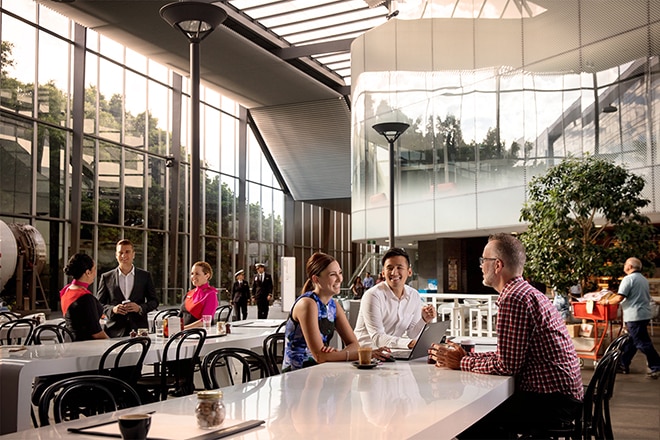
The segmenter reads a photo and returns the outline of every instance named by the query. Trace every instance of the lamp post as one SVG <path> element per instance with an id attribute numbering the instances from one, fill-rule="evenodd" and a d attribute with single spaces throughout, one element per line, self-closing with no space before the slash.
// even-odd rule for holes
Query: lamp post
<path id="1" fill-rule="evenodd" d="M 390 181 L 390 207 L 389 217 L 390 221 L 389 228 L 389 246 L 394 248 L 395 244 L 394 224 L 395 222 L 394 209 L 395 205 L 394 200 L 395 183 L 394 166 L 395 161 L 394 146 L 394 142 L 409 128 L 409 124 L 398 122 L 387 122 L 373 125 L 372 128 L 378 133 L 385 137 L 389 144 L 389 159 Z"/>
<path id="2" fill-rule="evenodd" d="M 201 179 L 200 150 L 200 58 L 199 43 L 227 18 L 227 12 L 213 4 L 194 1 L 180 1 L 165 5 L 159 11 L 162 18 L 173 27 L 181 31 L 190 42 L 190 57 L 191 117 L 191 172 L 190 192 L 191 214 L 190 241 L 190 257 L 193 262 L 197 261 L 201 258 L 200 251 L 201 199 L 200 191 Z"/>

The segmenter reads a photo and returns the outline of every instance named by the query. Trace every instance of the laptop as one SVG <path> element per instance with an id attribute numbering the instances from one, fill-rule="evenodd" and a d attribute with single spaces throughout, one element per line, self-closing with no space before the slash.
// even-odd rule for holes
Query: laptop
<path id="1" fill-rule="evenodd" d="M 411 349 L 393 349 L 391 352 L 394 359 L 399 360 L 411 360 L 428 356 L 428 350 L 433 343 L 440 343 L 447 334 L 451 321 L 439 321 L 437 322 L 427 323 L 417 339 L 416 345 Z"/>

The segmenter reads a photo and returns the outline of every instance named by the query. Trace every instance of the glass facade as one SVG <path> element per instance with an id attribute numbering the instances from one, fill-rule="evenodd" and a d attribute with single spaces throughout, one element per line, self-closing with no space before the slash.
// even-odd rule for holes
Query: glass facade
<path id="1" fill-rule="evenodd" d="M 551 2 L 533 18 L 510 15 L 501 19 L 453 18 L 428 18 L 409 20 L 393 20 L 360 36 L 353 44 L 353 126 L 352 228 L 354 240 L 381 240 L 388 235 L 388 222 L 378 221 L 388 217 L 390 172 L 387 142 L 371 128 L 379 122 L 405 122 L 411 125 L 395 144 L 395 235 L 403 241 L 451 237 L 487 235 L 494 230 L 523 230 L 518 218 L 529 180 L 568 156 L 599 155 L 624 166 L 648 179 L 644 195 L 652 201 L 645 213 L 657 221 L 660 208 L 657 193 L 657 138 L 660 127 L 656 97 L 660 85 L 657 22 L 660 11 L 656 1 L 631 1 L 610 11 L 592 9 L 593 3 L 577 1 Z"/>
<path id="2" fill-rule="evenodd" d="M 234 271 L 243 268 L 249 275 L 255 262 L 266 262 L 279 290 L 277 281 L 280 257 L 294 253 L 304 259 L 328 241 L 317 235 L 314 240 L 298 242 L 292 228 L 289 243 L 285 242 L 285 210 L 303 231 L 314 226 L 302 219 L 307 211 L 321 213 L 322 209 L 290 200 L 275 177 L 251 131 L 245 108 L 208 87 L 202 86 L 200 148 L 202 164 L 201 207 L 189 206 L 190 156 L 188 125 L 189 111 L 188 80 L 126 47 L 32 2 L 1 1 L 0 6 L 1 73 L 0 88 L 0 218 L 6 223 L 31 224 L 37 228 L 48 246 L 47 262 L 40 278 L 50 309 L 58 309 L 59 290 L 65 282 L 62 268 L 72 252 L 84 251 L 96 258 L 99 274 L 115 267 L 115 242 L 128 237 L 136 247 L 135 265 L 150 271 L 158 289 L 189 289 L 188 240 L 200 239 L 203 258 L 214 267 L 213 286 L 230 289 Z M 324 215 L 338 218 L 341 228 L 328 224 L 323 235 L 338 234 L 327 251 L 337 253 L 342 263 L 351 264 L 349 215 L 331 212 Z M 189 237 L 190 210 L 200 208 L 203 225 L 201 237 Z M 29 309 L 46 308 L 40 291 Z M 4 289 L 1 299 L 13 304 L 12 290 Z M 76 79 L 76 65 L 84 69 L 84 82 Z M 82 116 L 72 112 L 77 102 L 81 103 Z M 73 140 L 78 136 L 82 141 L 78 148 Z M 301 286 L 304 269 L 297 274 Z"/>

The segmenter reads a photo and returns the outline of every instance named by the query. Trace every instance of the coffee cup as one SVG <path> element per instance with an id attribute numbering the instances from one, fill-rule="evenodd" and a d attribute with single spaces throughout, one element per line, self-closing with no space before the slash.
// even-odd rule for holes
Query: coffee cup
<path id="1" fill-rule="evenodd" d="M 226 322 L 224 321 L 218 321 L 217 324 L 217 333 L 220 335 L 222 335 L 226 334 Z"/>
<path id="2" fill-rule="evenodd" d="M 473 340 L 467 339 L 463 339 L 465 340 L 462 340 L 460 345 L 466 353 L 474 353 L 475 351 L 475 343 Z"/>
<path id="3" fill-rule="evenodd" d="M 125 414 L 118 417 L 118 426 L 123 440 L 145 440 L 149 431 L 151 422 L 151 414 Z"/>
<path id="4" fill-rule="evenodd" d="M 371 364 L 372 352 L 372 348 L 370 345 L 367 345 L 359 347 L 358 352 L 359 365 L 367 365 Z"/>

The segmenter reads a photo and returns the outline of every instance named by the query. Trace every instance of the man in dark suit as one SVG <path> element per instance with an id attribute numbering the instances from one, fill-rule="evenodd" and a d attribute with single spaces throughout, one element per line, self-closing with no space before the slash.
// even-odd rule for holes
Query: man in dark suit
<path id="1" fill-rule="evenodd" d="M 158 307 L 159 302 L 152 279 L 149 272 L 134 267 L 133 262 L 135 254 L 133 245 L 127 238 L 118 242 L 116 246 L 116 257 L 119 264 L 117 268 L 102 274 L 96 296 L 103 306 L 104 312 L 107 318 L 105 330 L 110 337 L 117 337 L 128 336 L 132 330 L 136 330 L 140 328 L 148 328 L 147 314 Z"/>
<path id="2" fill-rule="evenodd" d="M 272 298 L 273 283 L 271 275 L 265 272 L 265 265 L 262 263 L 257 263 L 255 266 L 257 270 L 257 274 L 255 275 L 252 287 L 252 293 L 257 305 L 257 309 L 258 319 L 267 319 L 269 310 L 269 303 Z"/>

